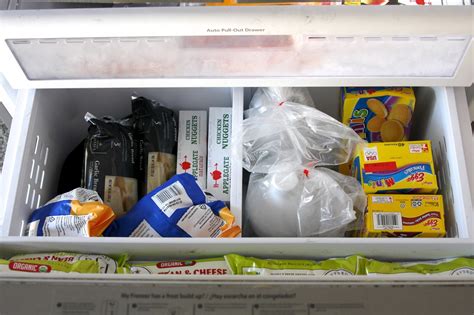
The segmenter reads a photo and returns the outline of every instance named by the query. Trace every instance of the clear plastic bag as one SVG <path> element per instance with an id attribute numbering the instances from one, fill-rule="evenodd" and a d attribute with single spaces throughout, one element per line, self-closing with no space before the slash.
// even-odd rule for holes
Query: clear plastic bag
<path id="1" fill-rule="evenodd" d="M 248 118 L 244 120 L 241 134 L 235 133 L 234 143 L 242 142 L 243 167 L 250 172 L 267 173 L 277 170 L 281 171 L 283 165 L 291 169 L 302 166 L 307 167 L 337 165 L 348 162 L 352 155 L 357 145 L 365 142 L 352 129 L 319 110 L 303 105 L 289 102 L 285 102 L 281 104 L 265 105 L 247 111 Z"/>
<path id="2" fill-rule="evenodd" d="M 262 88 L 258 88 L 254 94 L 250 103 L 249 108 L 257 108 L 263 106 L 269 106 L 281 103 L 282 102 L 292 102 L 300 104 L 304 104 L 308 106 L 315 107 L 314 101 L 313 100 L 308 89 L 304 87 L 266 87 Z"/>
<path id="3" fill-rule="evenodd" d="M 289 172 L 285 166 L 282 171 L 277 171 L 266 174 L 251 173 L 245 204 L 246 218 L 257 236 L 268 237 L 281 237 L 344 236 L 348 225 L 356 219 L 356 210 L 362 213 L 365 208 L 366 200 L 362 187 L 355 178 L 343 175 L 329 169 L 320 167 L 312 169 L 299 168 Z"/>
<path id="4" fill-rule="evenodd" d="M 317 168 L 308 172 L 307 179 L 305 180 L 300 202 L 297 212 L 298 218 L 298 236 L 344 236 L 348 224 L 352 222 L 356 219 L 356 211 L 363 212 L 366 206 L 366 197 L 361 185 L 355 178 L 343 175 L 339 173 L 326 168 Z"/>

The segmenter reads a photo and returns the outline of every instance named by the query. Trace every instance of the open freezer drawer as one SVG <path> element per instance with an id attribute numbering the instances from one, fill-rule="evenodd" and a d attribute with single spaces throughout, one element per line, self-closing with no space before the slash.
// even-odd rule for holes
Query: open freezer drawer
<path id="1" fill-rule="evenodd" d="M 7 153 L 6 169 L 11 172 L 0 188 L 6 197 L 1 206 L 7 210 L 0 248 L 2 256 L 9 256 L 15 253 L 65 250 L 111 254 L 127 252 L 136 259 L 152 259 L 202 257 L 209 257 L 233 252 L 264 257 L 323 258 L 359 254 L 388 260 L 427 259 L 457 256 L 472 256 L 474 248 L 474 235 L 473 212 L 465 152 L 461 136 L 471 125 L 460 118 L 455 89 L 440 87 L 416 87 L 417 99 L 413 135 L 414 139 L 428 139 L 432 140 L 439 185 L 444 196 L 449 238 L 440 239 L 344 238 L 259 238 L 245 237 L 237 239 L 103 238 L 84 239 L 63 237 L 53 238 L 38 238 L 21 236 L 31 211 L 56 195 L 57 181 L 62 163 L 67 155 L 80 141 L 85 134 L 87 125 L 83 118 L 85 112 L 90 111 L 98 115 L 111 114 L 119 117 L 129 112 L 130 94 L 133 92 L 162 101 L 174 109 L 206 109 L 211 106 L 232 106 L 234 115 L 233 122 L 233 132 L 240 128 L 250 89 L 234 88 L 158 88 L 136 89 L 73 89 L 27 90 L 20 92 L 16 113 L 20 118 L 14 120 L 11 133 L 12 142 Z M 339 88 L 320 88 L 311 88 L 311 92 L 319 108 L 329 114 L 337 117 Z M 238 214 L 242 209 L 243 182 L 240 157 L 234 155 L 232 172 L 231 209 Z"/>
<path id="2" fill-rule="evenodd" d="M 264 257 L 322 258 L 360 254 L 387 260 L 424 259 L 474 255 L 474 219 L 467 163 L 471 151 L 466 149 L 464 137 L 470 130 L 465 108 L 458 103 L 458 89 L 432 86 L 459 86 L 472 84 L 472 8 L 335 7 L 317 8 L 207 8 L 205 13 L 199 8 L 0 12 L 0 56 L 8 82 L 19 91 L 15 96 L 15 113 L 7 156 L 6 176 L 0 185 L 0 208 L 7 210 L 0 243 L 0 257 L 17 253 L 64 250 L 110 254 L 127 252 L 135 259 L 154 259 L 208 257 L 233 252 Z M 322 110 L 336 117 L 338 105 L 338 85 L 359 85 L 425 86 L 417 89 L 420 126 L 415 132 L 417 138 L 428 138 L 433 141 L 442 190 L 446 197 L 449 238 L 442 239 L 285 238 L 196 239 L 54 238 L 29 238 L 21 236 L 28 216 L 34 208 L 54 196 L 60 167 L 65 157 L 85 133 L 86 124 L 83 120 L 84 111 L 118 116 L 129 112 L 129 96 L 133 92 L 168 102 L 174 109 L 206 108 L 210 106 L 233 106 L 234 128 L 239 128 L 250 89 L 234 88 L 239 86 L 254 87 L 270 85 L 319 87 L 310 89 Z M 314 278 L 313 287 L 320 281 L 328 285 L 365 284 L 470 284 L 473 278 L 443 279 L 429 276 L 421 278 L 386 279 L 382 277 L 342 279 L 338 283 Z M 2 283 L 47 281 L 95 283 L 95 277 L 53 277 L 33 275 L 15 278 L 1 275 Z M 231 206 L 234 211 L 242 210 L 243 179 L 238 157 L 233 159 L 233 184 Z M 160 281 L 155 278 L 126 279 L 117 275 L 101 276 L 99 281 L 149 283 L 153 285 Z M 251 282 L 250 278 L 231 277 L 220 281 L 206 276 L 201 281 L 211 281 L 219 289 L 222 284 Z M 178 69 L 164 69 L 162 64 L 153 64 L 156 56 L 178 65 Z M 254 285 L 285 284 L 285 279 L 265 279 Z M 120 19 L 126 16 L 131 22 L 128 28 L 119 27 Z M 174 278 L 161 281 L 181 281 L 182 286 L 195 281 Z M 258 72 L 248 66 L 256 64 L 262 67 Z M 209 53 L 203 64 L 195 61 Z M 157 51 L 169 51 L 173 54 L 157 55 Z M 181 65 L 184 56 L 191 64 Z M 244 56 L 245 64 L 239 63 L 239 56 Z M 129 58 L 139 53 L 138 59 Z"/>

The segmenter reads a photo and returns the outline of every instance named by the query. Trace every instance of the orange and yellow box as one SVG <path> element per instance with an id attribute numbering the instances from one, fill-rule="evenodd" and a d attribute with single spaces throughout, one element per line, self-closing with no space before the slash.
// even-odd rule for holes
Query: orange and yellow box
<path id="1" fill-rule="evenodd" d="M 361 235 L 363 237 L 444 237 L 446 234 L 443 201 L 442 195 L 430 195 L 374 194 L 369 194 L 364 226 Z"/>

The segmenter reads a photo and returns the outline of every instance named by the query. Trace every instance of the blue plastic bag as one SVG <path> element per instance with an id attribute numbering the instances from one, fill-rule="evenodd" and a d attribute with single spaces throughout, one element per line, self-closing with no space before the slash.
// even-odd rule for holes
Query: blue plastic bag
<path id="1" fill-rule="evenodd" d="M 126 215 L 116 220 L 105 232 L 104 236 L 127 237 L 233 237 L 240 235 L 240 227 L 234 225 L 235 218 L 227 207 L 224 202 L 215 200 L 204 193 L 192 175 L 184 173 L 176 175 L 141 199 Z"/>
<path id="2" fill-rule="evenodd" d="M 25 234 L 29 236 L 75 236 L 79 237 L 100 236 L 109 225 L 113 221 L 115 217 L 114 211 L 107 205 L 103 203 L 97 192 L 81 188 L 78 188 L 58 196 L 34 211 L 29 218 Z"/>

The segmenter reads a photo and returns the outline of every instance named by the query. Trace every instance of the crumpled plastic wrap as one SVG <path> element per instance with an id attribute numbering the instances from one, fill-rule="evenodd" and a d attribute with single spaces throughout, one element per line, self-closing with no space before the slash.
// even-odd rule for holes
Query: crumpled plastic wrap
<path id="1" fill-rule="evenodd" d="M 267 173 L 277 168 L 281 169 L 281 165 L 308 166 L 325 166 L 342 164 L 349 161 L 357 145 L 365 142 L 349 127 L 344 125 L 328 115 L 314 108 L 290 102 L 285 102 L 281 104 L 267 105 L 248 110 L 248 118 L 244 120 L 241 134 L 235 135 L 235 141 L 241 141 L 243 149 L 243 167 L 250 172 Z"/>
<path id="2" fill-rule="evenodd" d="M 361 219 L 366 203 L 366 198 L 360 183 L 355 179 L 320 166 L 333 166 L 350 162 L 356 149 L 365 143 L 351 128 L 313 107 L 291 102 L 291 100 L 306 102 L 314 105 L 307 89 L 298 95 L 297 88 L 259 88 L 255 94 L 250 105 L 250 109 L 246 111 L 241 133 L 235 133 L 233 142 L 241 144 L 243 167 L 251 173 L 245 204 L 245 213 L 247 221 L 256 235 L 265 237 L 326 236 L 343 236 L 348 228 L 353 228 L 357 218 Z M 361 211 L 357 216 L 355 210 Z"/>
<path id="3" fill-rule="evenodd" d="M 311 169 L 302 169 L 290 171 L 274 172 L 266 174 L 251 173 L 245 206 L 247 220 L 255 234 L 262 237 L 287 237 L 336 236 L 343 236 L 349 223 L 353 222 L 356 218 L 356 209 L 362 214 L 366 205 L 366 198 L 361 186 L 356 179 L 322 167 Z"/>
<path id="4" fill-rule="evenodd" d="M 257 108 L 263 106 L 274 105 L 275 103 L 288 102 L 292 102 L 300 104 L 304 104 L 308 106 L 315 107 L 315 104 L 307 87 L 265 87 L 263 88 L 258 88 L 254 94 L 250 103 L 249 108 Z"/>

